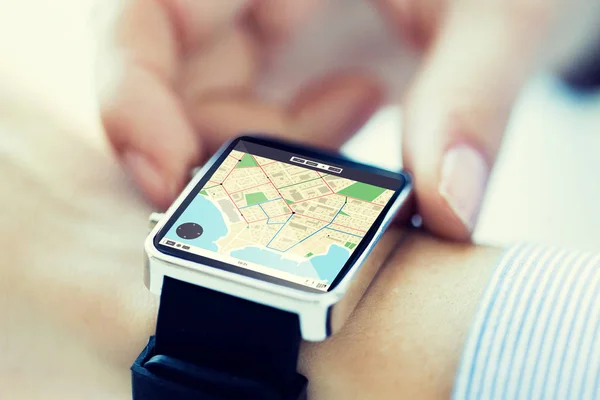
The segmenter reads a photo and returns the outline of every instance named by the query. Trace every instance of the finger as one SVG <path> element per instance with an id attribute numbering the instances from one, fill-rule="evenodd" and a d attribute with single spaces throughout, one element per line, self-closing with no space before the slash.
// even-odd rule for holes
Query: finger
<path id="1" fill-rule="evenodd" d="M 483 198 L 489 174 L 496 158 L 512 103 L 535 61 L 536 50 L 548 21 L 544 8 L 544 2 L 536 2 L 539 6 L 537 12 L 504 9 L 496 7 L 461 2 L 451 11 L 406 100 L 403 148 L 405 166 L 414 173 L 417 204 L 426 226 L 434 232 L 453 239 L 467 239 L 473 231 Z"/>
<path id="2" fill-rule="evenodd" d="M 108 136 L 125 168 L 152 202 L 163 209 L 169 205 L 183 185 L 192 164 L 200 158 L 202 148 L 192 128 L 188 122 L 182 106 L 169 86 L 150 72 L 140 67 L 130 67 L 118 88 L 119 95 L 103 106 L 103 122 Z"/>
<path id="3" fill-rule="evenodd" d="M 290 107 L 280 107 L 259 102 L 252 98 L 232 98 L 214 99 L 208 102 L 200 102 L 191 113 L 197 130 L 205 137 L 210 151 L 217 149 L 226 140 L 244 133 L 262 133 L 333 149 L 337 149 L 342 144 L 366 122 L 382 103 L 382 93 L 378 85 L 369 78 L 353 75 L 332 78 L 315 83 L 298 95 Z"/>
<path id="4" fill-rule="evenodd" d="M 305 0 L 301 1 L 293 0 L 260 0 L 252 7 L 251 14 L 258 36 L 266 43 L 279 43 L 287 39 L 313 15 L 319 7 L 322 7 L 324 2 L 319 0 Z"/>
<path id="5" fill-rule="evenodd" d="M 232 24 L 250 2 L 250 0 L 232 0 L 225 3 L 215 0 L 196 1 L 192 0 L 128 0 L 119 22 L 117 33 L 117 43 L 132 60 L 152 70 L 159 76 L 169 80 L 173 78 L 178 69 L 182 55 L 194 51 L 198 47 L 204 45 Z"/>
<path id="6" fill-rule="evenodd" d="M 228 2 L 226 6 L 215 0 L 205 1 L 198 3 L 185 0 L 128 0 L 120 21 L 117 33 L 117 43 L 126 55 L 125 64 L 111 97 L 102 99 L 102 118 L 108 136 L 127 170 L 152 202 L 162 207 L 169 205 L 184 183 L 190 166 L 197 162 L 202 151 L 201 143 L 195 136 L 177 94 L 173 92 L 174 78 L 179 71 L 183 52 L 193 45 L 206 42 L 233 20 L 245 3 L 241 1 Z"/>
<path id="7" fill-rule="evenodd" d="M 250 93 L 254 86 L 258 77 L 260 62 L 260 50 L 254 38 L 248 34 L 246 29 L 242 27 L 236 27 L 231 29 L 209 47 L 197 51 L 189 57 L 182 67 L 181 76 L 178 83 L 179 90 L 184 100 L 193 102 L 203 100 L 214 94 L 221 96 L 226 95 Z"/>
<path id="8" fill-rule="evenodd" d="M 162 4 L 169 15 L 176 31 L 179 42 L 183 51 L 187 52 L 195 50 L 199 47 L 204 45 L 229 26 L 235 23 L 236 19 L 241 17 L 246 9 L 254 2 L 251 0 L 229 0 L 225 1 L 215 0 L 157 0 Z M 148 0 L 141 0 L 145 3 Z"/>
<path id="9" fill-rule="evenodd" d="M 120 50 L 126 55 L 126 63 L 137 63 L 152 71 L 162 78 L 169 80 L 173 77 L 178 67 L 179 46 L 177 40 L 177 29 L 170 19 L 166 6 L 157 0 L 128 0 L 120 18 L 116 34 L 116 40 Z"/>
<path id="10" fill-rule="evenodd" d="M 292 102 L 289 108 L 290 115 L 292 119 L 293 131 L 299 140 L 305 140 L 330 149 L 337 149 L 359 130 L 381 106 L 384 100 L 384 92 L 378 82 L 369 77 L 356 74 L 340 75 L 334 76 L 327 76 L 313 82 L 303 91 L 298 94 Z"/>

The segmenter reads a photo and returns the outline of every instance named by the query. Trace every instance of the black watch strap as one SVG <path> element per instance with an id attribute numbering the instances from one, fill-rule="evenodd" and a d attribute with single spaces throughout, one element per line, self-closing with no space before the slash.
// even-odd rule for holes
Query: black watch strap
<path id="1" fill-rule="evenodd" d="M 295 400 L 302 398 L 306 385 L 306 379 L 296 372 L 301 335 L 298 315 L 269 307 L 171 278 L 164 277 L 156 334 L 132 366 L 133 400 L 140 400 L 234 399 Z"/>

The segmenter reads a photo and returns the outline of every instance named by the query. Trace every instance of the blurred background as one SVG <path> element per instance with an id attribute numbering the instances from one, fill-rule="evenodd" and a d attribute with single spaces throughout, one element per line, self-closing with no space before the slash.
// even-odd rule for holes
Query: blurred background
<path id="1" fill-rule="evenodd" d="M 597 249 L 600 243 L 600 92 L 590 89 L 594 84 L 594 67 L 600 63 L 591 56 L 574 69 L 565 67 L 570 82 L 582 90 L 577 90 L 547 71 L 540 71 L 523 90 L 510 122 L 501 155 L 491 182 L 475 237 L 478 242 L 504 244 L 519 240 L 539 241 L 580 248 Z M 68 122 L 78 134 L 97 146 L 104 146 L 97 106 L 97 93 L 106 89 L 115 65 L 110 43 L 110 23 L 114 16 L 113 2 L 89 0 L 57 0 L 52 2 L 40 0 L 0 0 L 0 118 L 4 115 L 6 102 L 42 109 Z M 386 40 L 386 31 L 366 2 L 351 0 L 343 10 L 346 15 L 323 15 L 277 59 L 271 60 L 273 66 L 288 65 L 291 75 L 270 75 L 261 90 L 267 98 L 281 98 L 302 83 L 304 75 L 333 68 L 339 63 L 361 67 L 363 62 L 380 59 L 378 72 L 390 83 L 390 90 L 398 99 L 417 63 L 411 53 Z M 391 105 L 379 112 L 345 148 L 348 154 L 363 161 L 395 169 L 401 165 L 400 131 L 402 114 L 399 107 Z M 368 57 L 359 59 L 340 42 L 357 41 L 368 51 Z M 0 140 L 11 150 L 11 131 L 0 128 Z M 586 48 L 584 54 L 600 54 Z"/>

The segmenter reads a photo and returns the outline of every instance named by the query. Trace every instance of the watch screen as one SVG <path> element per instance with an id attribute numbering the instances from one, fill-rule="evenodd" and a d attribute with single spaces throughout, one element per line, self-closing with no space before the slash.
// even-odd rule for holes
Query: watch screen
<path id="1" fill-rule="evenodd" d="M 327 291 L 354 254 L 404 183 L 398 174 L 383 175 L 366 170 L 353 162 L 340 163 L 336 157 L 319 157 L 310 153 L 296 152 L 247 140 L 239 140 L 226 151 L 180 207 L 156 239 L 161 246 L 237 267 L 262 277 L 268 277 L 320 291 Z"/>

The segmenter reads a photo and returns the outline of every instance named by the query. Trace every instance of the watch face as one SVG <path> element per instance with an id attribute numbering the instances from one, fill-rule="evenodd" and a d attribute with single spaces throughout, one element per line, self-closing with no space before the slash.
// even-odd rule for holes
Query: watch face
<path id="1" fill-rule="evenodd" d="M 234 141 L 205 175 L 155 238 L 156 247 L 163 252 L 179 257 L 264 280 L 314 292 L 325 292 L 332 289 L 343 277 L 370 241 L 388 213 L 391 205 L 407 183 L 404 175 L 365 166 L 340 157 L 270 140 L 244 137 Z"/>

